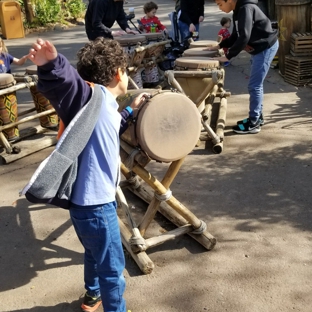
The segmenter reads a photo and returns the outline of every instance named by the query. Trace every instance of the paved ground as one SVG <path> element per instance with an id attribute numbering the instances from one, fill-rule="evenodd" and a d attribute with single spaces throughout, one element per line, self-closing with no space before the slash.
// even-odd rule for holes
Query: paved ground
<path id="1" fill-rule="evenodd" d="M 312 239 L 311 210 L 312 147 L 311 88 L 307 87 L 298 88 L 284 82 L 277 70 L 270 70 L 265 82 L 264 110 L 266 123 L 259 134 L 242 136 L 233 134 L 231 128 L 238 120 L 247 116 L 248 98 L 246 91 L 249 56 L 242 52 L 226 70 L 226 89 L 232 93 L 228 103 L 224 150 L 218 156 L 202 145 L 196 148 L 187 158 L 172 186 L 173 194 L 200 218 L 207 222 L 209 230 L 218 240 L 216 248 L 209 252 L 186 235 L 147 251 L 155 266 L 151 275 L 142 275 L 133 260 L 127 255 L 125 275 L 127 283 L 126 297 L 129 309 L 133 312 L 168 312 L 187 311 L 240 312 L 311 311 L 312 301 L 311 243 Z M 79 311 L 80 297 L 84 295 L 83 282 L 82 248 L 75 235 L 66 211 L 41 205 L 33 205 L 18 196 L 18 190 L 24 186 L 39 163 L 52 150 L 49 148 L 10 164 L 0 166 L 1 187 L 0 192 L 0 247 L 0 287 L 1 311 L 27 312 L 64 312 Z M 25 39 L 6 40 L 10 53 L 17 57 L 22 56 L 37 37 L 49 38 L 74 64 L 77 49 L 87 40 L 82 25 L 69 30 L 28 35 Z M 202 39 L 215 39 L 222 14 L 214 4 L 206 3 L 206 17 L 201 33 Z M 167 14 L 173 7 L 173 3 L 162 0 L 159 4 L 159 17 L 169 26 Z M 20 109 L 32 105 L 28 91 L 18 93 Z M 170 225 L 159 215 L 151 228 L 160 233 Z M 133 208 L 139 210 L 146 205 L 127 192 L 127 197 Z M 137 0 L 131 0 L 125 7 L 135 7 L 136 16 L 141 16 L 142 3 Z M 165 167 L 159 164 L 150 164 L 149 169 L 158 177 Z M 15 70 L 21 71 L 29 64 Z"/>

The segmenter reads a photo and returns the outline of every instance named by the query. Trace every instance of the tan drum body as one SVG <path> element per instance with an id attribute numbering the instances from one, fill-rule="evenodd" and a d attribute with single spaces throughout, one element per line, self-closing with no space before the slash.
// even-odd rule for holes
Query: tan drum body
<path id="1" fill-rule="evenodd" d="M 129 67 L 134 66 L 138 66 L 141 64 L 146 52 L 135 54 L 135 49 L 146 44 L 146 39 L 144 35 L 134 35 L 126 34 L 128 35 L 119 36 L 114 38 L 115 40 L 119 42 L 127 56 L 128 64 Z"/>
<path id="2" fill-rule="evenodd" d="M 16 92 L 11 92 L 0 96 L 0 125 L 7 125 L 13 122 L 17 121 L 18 113 L 17 103 Z M 5 89 L 10 87 L 16 84 L 13 75 L 5 73 L 1 73 L 0 76 L 0 89 Z M 19 137 L 19 131 L 17 126 L 11 128 L 4 130 L 3 129 L 3 133 L 9 141 L 13 140 Z"/>
<path id="3" fill-rule="evenodd" d="M 194 103 L 184 95 L 168 91 L 159 91 L 140 108 L 137 115 L 136 122 L 132 124 L 122 137 L 126 141 L 133 146 L 138 146 L 151 158 L 157 161 L 166 162 L 171 162 L 183 158 L 192 151 L 198 141 L 201 129 L 200 115 Z M 144 89 L 140 90 L 132 90 L 125 96 L 117 98 L 121 110 L 131 103 L 134 98 L 140 93 L 150 91 L 155 93 L 155 89 Z"/>
<path id="4" fill-rule="evenodd" d="M 182 57 L 175 60 L 175 64 L 174 71 L 203 71 L 220 68 L 219 61 L 215 60 L 210 60 L 204 57 L 193 57 L 195 58 L 187 57 Z M 176 77 L 178 82 L 187 96 L 189 96 L 192 101 L 195 102 L 201 93 L 211 81 L 212 78 L 190 77 L 186 78 Z"/>
<path id="5" fill-rule="evenodd" d="M 217 46 L 219 44 L 217 41 L 207 40 L 200 40 L 198 41 L 194 41 L 190 43 L 190 48 L 209 47 Z"/>
<path id="6" fill-rule="evenodd" d="M 197 48 L 193 48 L 185 50 L 183 54 L 184 57 L 214 57 L 218 55 L 218 51 L 209 51 L 203 50 L 207 47 L 199 47 Z"/>
<path id="7" fill-rule="evenodd" d="M 48 110 L 53 108 L 53 107 L 48 99 L 46 98 L 38 91 L 36 86 L 31 86 L 30 89 L 37 113 L 40 113 Z M 46 116 L 39 117 L 41 126 L 45 128 L 56 128 L 58 125 L 58 115 L 54 113 Z M 37 65 L 33 65 L 26 68 L 26 74 L 29 75 L 37 75 Z"/>
<path id="8" fill-rule="evenodd" d="M 146 36 L 147 44 L 153 44 L 159 42 L 165 41 L 165 37 L 163 33 L 144 33 L 145 38 Z M 158 57 L 161 55 L 165 47 L 164 45 L 160 45 L 155 47 L 154 47 L 147 50 L 145 56 L 145 58 Z"/>

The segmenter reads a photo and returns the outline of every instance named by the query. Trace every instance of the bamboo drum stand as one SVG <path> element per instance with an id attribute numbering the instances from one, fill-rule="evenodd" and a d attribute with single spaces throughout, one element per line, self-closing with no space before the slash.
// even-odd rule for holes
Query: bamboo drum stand
<path id="1" fill-rule="evenodd" d="M 202 136 L 198 139 L 205 141 L 211 138 L 213 145 L 212 149 L 214 153 L 218 154 L 222 152 L 223 148 L 224 131 L 226 118 L 227 102 L 227 97 L 230 96 L 230 92 L 226 92 L 223 88 L 224 84 L 225 73 L 224 69 L 211 69 L 213 70 L 201 71 L 166 71 L 165 74 L 169 84 L 175 88 L 180 92 L 188 96 L 186 92 L 179 83 L 176 78 L 183 78 L 190 79 L 197 78 L 199 79 L 210 78 L 209 82 L 199 95 L 195 99 L 191 99 L 198 108 L 202 116 L 202 127 L 207 131 L 207 136 Z M 216 130 L 214 131 L 211 126 L 211 120 L 212 108 L 214 101 L 217 96 L 220 98 L 220 103 L 216 125 Z M 204 106 L 201 104 L 204 103 Z"/>
<path id="2" fill-rule="evenodd" d="M 130 230 L 119 218 L 122 240 L 125 247 L 131 255 L 143 273 L 147 274 L 151 273 L 154 267 L 153 263 L 146 253 L 147 249 L 161 244 L 184 234 L 188 234 L 208 250 L 213 249 L 216 243 L 216 239 L 206 230 L 207 226 L 205 222 L 199 219 L 187 208 L 173 196 L 170 187 L 180 168 L 183 163 L 184 158 L 171 163 L 161 182 L 155 177 L 140 164 L 146 165 L 147 161 L 142 160 L 142 154 L 137 153 L 132 161 L 131 168 L 128 168 L 123 164 L 128 162 L 129 155 L 133 155 L 134 148 L 123 141 L 121 143 L 121 158 L 123 162 L 121 165 L 121 171 L 127 180 L 121 183 L 121 187 L 126 187 L 139 197 L 148 203 L 148 207 L 146 212 L 138 226 L 137 226 L 132 217 L 126 201 L 120 188 L 117 193 L 117 201 L 125 213 Z M 145 232 L 158 211 L 166 217 L 170 221 L 175 224 L 178 228 L 155 237 L 144 239 Z M 148 186 L 142 185 L 138 177 L 142 179 Z"/>
<path id="3" fill-rule="evenodd" d="M 39 118 L 50 114 L 55 112 L 55 109 L 50 109 L 43 112 L 36 113 L 18 120 L 20 121 L 13 122 L 7 125 L 0 126 L 0 146 L 2 145 L 6 152 L 1 154 L 1 157 L 6 164 L 45 148 L 53 145 L 57 143 L 56 134 L 47 136 L 35 144 L 26 145 L 21 143 L 20 147 L 9 143 L 2 130 L 8 129 L 13 127 Z M 4 89 L 0 90 L 0 95 L 2 95 L 19 90 L 25 88 L 29 88 L 37 84 L 37 75 L 25 76 L 21 76 L 15 75 L 14 78 L 19 83 L 14 86 Z M 20 134 L 19 141 L 35 134 L 45 133 L 50 130 L 43 128 L 39 125 L 28 129 L 22 134 Z M 32 108 L 19 113 L 19 117 L 25 116 L 37 110 L 36 108 Z"/>

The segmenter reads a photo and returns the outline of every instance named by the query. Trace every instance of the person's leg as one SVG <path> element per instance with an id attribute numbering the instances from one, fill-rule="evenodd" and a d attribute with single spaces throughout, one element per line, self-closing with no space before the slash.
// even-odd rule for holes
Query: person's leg
<path id="1" fill-rule="evenodd" d="M 105 311 L 110 312 L 114 311 L 119 312 L 126 312 L 125 302 L 123 295 L 125 288 L 125 281 L 123 276 L 123 272 L 125 265 L 123 250 L 120 235 L 115 202 L 97 206 L 89 206 L 85 207 L 74 205 L 70 208 L 70 215 L 77 234 L 85 249 L 84 269 L 85 277 L 85 286 L 88 295 L 96 297 L 101 292 L 103 306 Z"/>
<path id="2" fill-rule="evenodd" d="M 183 43 L 185 39 L 191 35 L 189 31 L 189 26 L 185 23 L 179 20 L 178 23 L 181 39 L 181 43 Z"/>
<path id="3" fill-rule="evenodd" d="M 248 86 L 248 90 L 250 95 L 249 118 L 252 123 L 257 123 L 262 112 L 263 106 L 263 83 L 266 76 L 269 70 L 271 63 L 273 59 L 276 54 L 278 47 L 278 40 L 272 47 L 262 52 L 255 55 L 251 56 L 251 72 Z"/>

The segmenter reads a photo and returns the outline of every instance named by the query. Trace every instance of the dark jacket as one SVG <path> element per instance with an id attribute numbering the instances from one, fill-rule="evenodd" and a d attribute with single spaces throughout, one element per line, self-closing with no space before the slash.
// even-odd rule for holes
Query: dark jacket
<path id="1" fill-rule="evenodd" d="M 93 40 L 98 37 L 113 38 L 112 34 L 110 29 L 116 21 L 122 30 L 125 30 L 126 28 L 130 28 L 127 22 L 126 15 L 123 8 L 123 1 L 105 0 L 90 0 L 85 16 L 85 26 L 87 35 L 89 40 Z"/>
<path id="2" fill-rule="evenodd" d="M 273 46 L 277 40 L 277 31 L 272 29 L 271 22 L 268 18 L 257 5 L 258 1 L 256 0 L 238 0 L 235 8 L 233 12 L 233 30 L 231 36 L 223 41 L 219 44 L 220 48 L 229 48 L 225 56 L 229 59 L 236 56 L 243 50 L 253 55 L 257 54 Z"/>
<path id="3" fill-rule="evenodd" d="M 199 24 L 199 18 L 200 16 L 204 16 L 204 0 L 180 0 L 180 7 L 181 13 L 179 17 L 179 20 L 189 25 L 192 23 L 195 25 L 195 24 Z"/>

